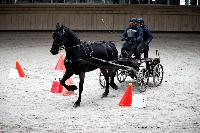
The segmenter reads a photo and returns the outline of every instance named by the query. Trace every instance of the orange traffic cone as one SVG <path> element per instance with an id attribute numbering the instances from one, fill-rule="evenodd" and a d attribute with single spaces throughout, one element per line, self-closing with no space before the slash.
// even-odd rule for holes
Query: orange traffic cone
<path id="1" fill-rule="evenodd" d="M 53 81 L 52 87 L 51 90 L 52 93 L 61 93 L 63 89 L 63 88 L 59 81 Z"/>
<path id="2" fill-rule="evenodd" d="M 119 104 L 119 106 L 131 106 L 132 102 L 132 83 L 129 83 L 128 87 L 121 100 Z"/>
<path id="3" fill-rule="evenodd" d="M 19 63 L 19 60 L 16 60 L 16 68 L 18 72 L 20 77 L 25 77 L 25 75 L 22 68 L 21 67 Z"/>
<path id="4" fill-rule="evenodd" d="M 62 53 L 55 68 L 55 70 L 64 70 L 64 58 Z"/>

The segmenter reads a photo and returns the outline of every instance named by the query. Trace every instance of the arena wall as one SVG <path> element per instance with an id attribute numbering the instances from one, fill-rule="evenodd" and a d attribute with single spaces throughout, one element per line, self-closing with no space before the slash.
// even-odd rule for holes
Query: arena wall
<path id="1" fill-rule="evenodd" d="M 141 17 L 145 19 L 145 22 L 152 31 L 171 32 L 200 32 L 200 6 L 178 6 L 156 5 L 82 5 L 50 4 L 34 4 L 30 5 L 26 4 L 17 5 L 0 5 L 0 30 L 21 30 L 19 31 L 30 30 L 54 30 L 57 22 L 62 23 L 67 26 L 74 30 L 94 31 L 109 30 L 123 30 L 128 25 L 128 21 L 130 17 Z M 102 21 L 103 18 L 104 24 Z"/>

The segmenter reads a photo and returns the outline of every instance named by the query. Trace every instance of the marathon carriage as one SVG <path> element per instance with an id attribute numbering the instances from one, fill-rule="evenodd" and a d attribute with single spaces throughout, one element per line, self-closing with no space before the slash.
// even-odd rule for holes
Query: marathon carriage
<path id="1" fill-rule="evenodd" d="M 163 76 L 164 72 L 162 64 L 160 63 L 160 59 L 159 55 L 158 50 L 156 50 L 156 54 L 157 58 L 143 58 L 139 60 L 134 58 L 123 58 L 119 57 L 118 60 L 118 64 L 120 65 L 116 75 L 117 80 L 121 83 L 125 81 L 128 76 L 130 76 L 135 82 L 138 86 L 139 91 L 142 92 L 146 91 L 147 87 L 149 83 L 149 79 L 152 78 L 153 83 L 155 87 L 159 86 L 162 82 L 163 80 Z M 102 87 L 105 87 L 105 80 L 102 73 L 100 71 L 99 78 L 99 82 Z M 147 69 L 146 66 L 147 61 L 149 63 L 149 67 Z M 121 67 L 123 64 L 124 68 Z"/>
<path id="2" fill-rule="evenodd" d="M 131 18 L 130 21 L 130 27 L 126 29 L 123 35 L 122 41 L 126 41 L 123 46 L 121 50 L 121 55 L 123 55 L 119 57 L 115 66 L 119 66 L 117 72 L 117 78 L 120 83 L 125 81 L 127 76 L 129 76 L 136 81 L 137 86 L 138 85 L 140 92 L 145 92 L 149 82 L 149 78 L 152 77 L 153 79 L 154 86 L 157 86 L 161 84 L 163 79 L 163 73 L 164 75 L 163 67 L 160 63 L 160 60 L 158 50 L 156 50 L 156 54 L 157 58 L 145 58 L 141 59 L 141 53 L 144 53 L 145 47 L 152 38 L 149 40 L 143 43 L 143 31 L 139 28 L 132 24 L 136 24 L 137 19 L 135 18 Z M 101 86 L 105 87 L 105 81 L 103 77 L 103 74 L 100 73 L 99 77 L 99 81 L 101 85 Z M 148 67 L 146 67 L 146 64 L 148 64 Z"/>

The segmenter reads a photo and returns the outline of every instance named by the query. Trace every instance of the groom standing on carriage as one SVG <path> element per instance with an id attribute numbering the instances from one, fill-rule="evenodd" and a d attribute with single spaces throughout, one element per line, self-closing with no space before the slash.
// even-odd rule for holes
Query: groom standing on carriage
<path id="1" fill-rule="evenodd" d="M 139 50 L 137 51 L 139 51 L 143 50 L 144 54 L 144 58 L 148 58 L 149 45 L 153 38 L 153 36 L 151 32 L 145 24 L 144 26 L 144 20 L 145 19 L 141 18 L 136 19 L 138 20 L 138 23 L 141 28 L 142 28 L 143 32 L 143 43 L 139 49 L 138 47 Z"/>
<path id="2" fill-rule="evenodd" d="M 122 41 L 126 41 L 122 47 L 121 52 L 121 57 L 124 58 L 131 57 L 132 55 L 136 56 L 134 57 L 138 59 L 140 58 L 140 54 L 137 51 L 137 49 L 138 45 L 142 43 L 143 41 L 143 30 L 139 27 L 138 26 L 137 18 L 131 18 L 129 21 L 129 27 L 124 31 Z"/>
<path id="3" fill-rule="evenodd" d="M 142 28 L 143 32 L 143 43 L 138 46 L 137 51 L 140 52 L 140 51 L 144 53 L 144 58 L 148 58 L 149 45 L 153 38 L 153 36 L 151 32 L 145 24 L 144 26 L 144 20 L 145 19 L 141 18 L 136 19 L 138 20 L 138 23 L 141 28 Z M 149 62 L 146 62 L 146 67 L 148 70 L 149 66 Z"/>

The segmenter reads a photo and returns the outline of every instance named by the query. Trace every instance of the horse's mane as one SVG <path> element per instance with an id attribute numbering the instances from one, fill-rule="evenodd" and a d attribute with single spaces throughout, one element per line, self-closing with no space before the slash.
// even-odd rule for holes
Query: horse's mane
<path id="1" fill-rule="evenodd" d="M 73 32 L 70 28 L 63 26 L 64 31 L 66 32 L 67 40 L 69 43 L 67 44 L 70 44 L 72 46 L 80 44 L 80 40 L 75 33 L 76 32 Z"/>

